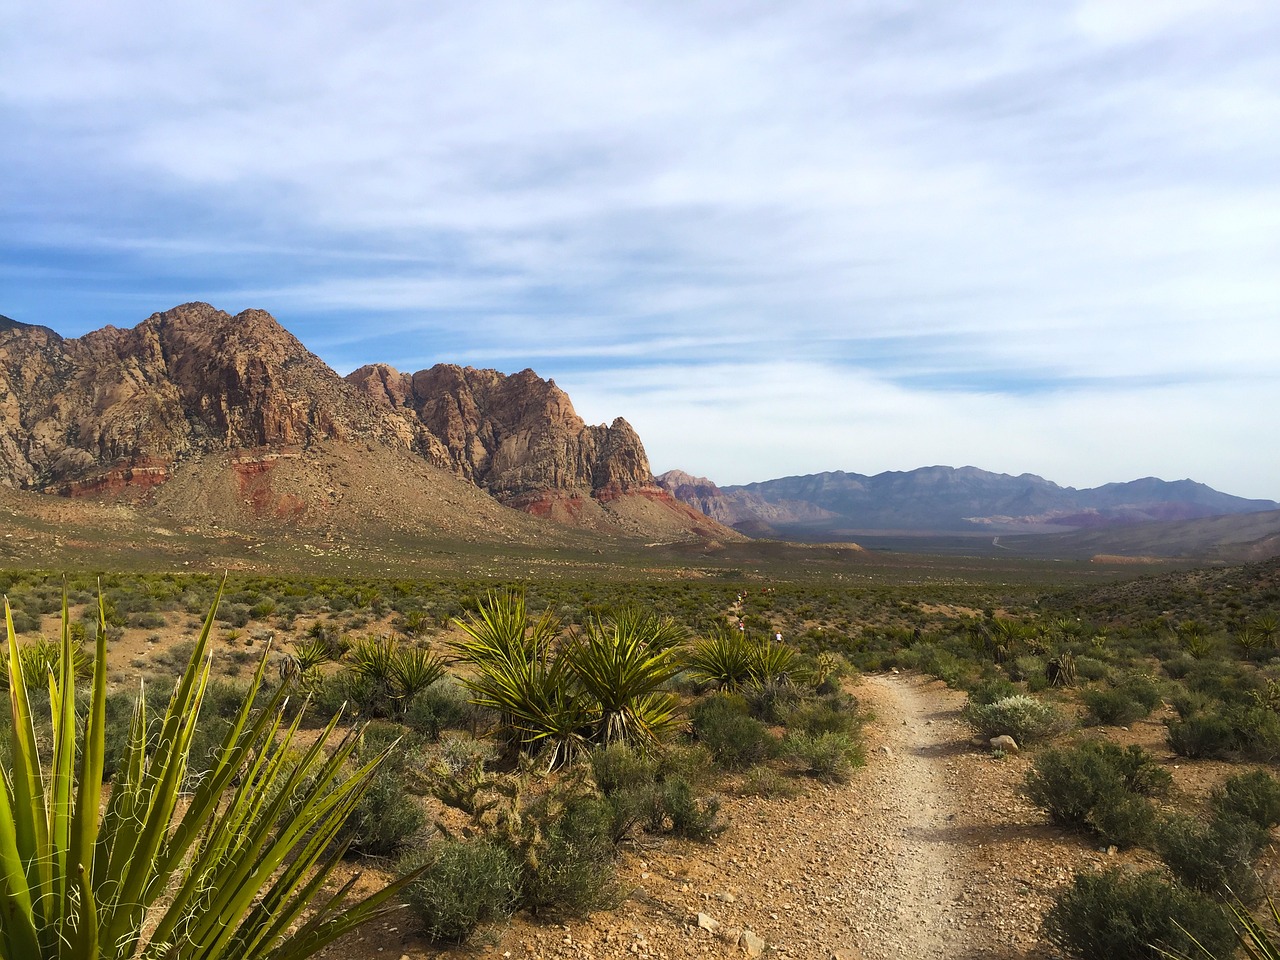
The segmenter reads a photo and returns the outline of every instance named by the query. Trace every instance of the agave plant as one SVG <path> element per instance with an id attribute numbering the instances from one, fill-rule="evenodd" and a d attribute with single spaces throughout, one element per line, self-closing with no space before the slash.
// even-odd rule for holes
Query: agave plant
<path id="1" fill-rule="evenodd" d="M 311 956 L 358 925 L 395 908 L 393 900 L 412 877 L 404 877 L 359 902 L 349 902 L 355 876 L 330 892 L 327 887 L 346 846 L 335 839 L 387 753 L 380 754 L 344 779 L 343 770 L 357 742 L 354 731 L 325 753 L 339 717 L 305 750 L 294 743 L 302 711 L 286 725 L 283 687 L 256 713 L 251 709 L 262 685 L 267 658 L 263 655 L 242 708 L 231 725 L 211 770 L 188 795 L 180 792 L 211 662 L 207 649 L 219 598 L 215 598 L 188 665 L 174 689 L 156 739 L 149 740 L 146 700 L 138 694 L 127 747 L 105 806 L 102 801 L 107 673 L 105 603 L 98 599 L 99 626 L 87 714 L 79 735 L 74 660 L 65 595 L 58 672 L 49 674 L 53 750 L 47 759 L 39 755 L 26 682 L 7 598 L 5 602 L 13 734 L 0 788 L 0 960 L 165 958 L 292 960 Z"/>

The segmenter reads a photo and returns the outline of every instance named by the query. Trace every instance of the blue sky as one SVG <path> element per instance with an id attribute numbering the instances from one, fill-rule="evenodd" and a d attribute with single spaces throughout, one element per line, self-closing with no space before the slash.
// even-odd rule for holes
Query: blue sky
<path id="1" fill-rule="evenodd" d="M 1280 499 L 1276 419 L 1280 404 L 1280 5 L 1242 0 L 1049 3 L 579 3 L 225 2 L 9 3 L 0 5 L 0 313 L 74 336 L 107 323 L 128 327 L 177 303 L 203 299 L 229 312 L 264 307 L 341 373 L 377 359 L 409 371 L 448 361 L 553 377 L 590 423 L 625 416 L 641 433 L 656 472 L 677 467 L 727 484 L 836 469 L 868 473 L 940 463 L 1039 475 L 1076 487 L 1147 476 L 1190 477 L 1240 495 Z"/>

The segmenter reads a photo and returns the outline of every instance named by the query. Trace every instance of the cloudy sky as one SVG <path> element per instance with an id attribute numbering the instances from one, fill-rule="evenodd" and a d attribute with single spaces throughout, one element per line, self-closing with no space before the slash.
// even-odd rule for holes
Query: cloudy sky
<path id="1" fill-rule="evenodd" d="M 1147 476 L 1190 477 L 1237 495 L 1280 498 L 1280 6 L 1272 0 L 927 3 L 901 2 L 672 3 L 558 2 L 81 2 L 0 0 L 0 313 L 74 336 L 107 323 L 125 327 L 178 303 L 202 299 L 230 312 L 265 307 L 341 373 L 377 359 L 409 371 L 448 361 L 552 376 L 590 423 L 625 416 L 641 433 L 656 472 L 677 467 L 727 484 L 836 469 L 869 473 L 940 463 L 1039 475 L 1076 487 Z"/>

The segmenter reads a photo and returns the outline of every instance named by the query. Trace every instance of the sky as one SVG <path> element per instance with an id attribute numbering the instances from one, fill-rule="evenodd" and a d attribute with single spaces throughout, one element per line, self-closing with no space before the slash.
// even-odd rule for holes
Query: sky
<path id="1" fill-rule="evenodd" d="M 1083 2 L 572 2 L 241 1 L 0 2 L 0 314 L 73 336 L 199 299 L 229 312 L 265 308 L 341 374 L 375 360 L 412 372 L 442 361 L 552 377 L 589 423 L 625 418 L 640 432 L 655 472 L 678 468 L 728 485 L 835 469 L 868 474 L 940 464 L 1037 475 L 1076 488 L 1143 477 L 1192 478 L 1241 497 L 1280 498 L 1280 6 L 1272 0 L 1087 0 Z"/>

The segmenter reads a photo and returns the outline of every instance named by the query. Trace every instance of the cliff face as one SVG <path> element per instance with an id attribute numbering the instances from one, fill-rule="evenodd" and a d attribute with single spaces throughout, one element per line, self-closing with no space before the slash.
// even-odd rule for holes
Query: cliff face
<path id="1" fill-rule="evenodd" d="M 264 311 L 246 311 L 234 317 L 204 304 L 189 304 L 153 315 L 133 329 L 102 328 L 77 339 L 64 339 L 44 328 L 16 325 L 0 330 L 0 481 L 14 486 L 68 490 L 99 477 L 138 468 L 161 480 L 180 458 L 211 450 L 305 445 L 318 440 L 365 437 L 398 447 L 411 447 L 416 439 L 410 426 L 351 390 L 346 383 Z"/>
<path id="2" fill-rule="evenodd" d="M 549 491 L 589 495 L 607 491 L 621 491 L 653 484 L 647 458 L 637 433 L 621 417 L 608 426 L 588 426 L 576 413 L 567 395 L 554 383 L 527 369 L 514 375 L 443 364 L 409 375 L 380 364 L 360 368 L 347 378 L 362 394 L 420 426 L 439 442 L 454 470 L 506 503 Z"/>
<path id="3" fill-rule="evenodd" d="M 132 329 L 105 328 L 68 340 L 50 330 L 0 318 L 0 485 L 74 496 L 143 498 L 176 516 L 194 496 L 204 517 L 226 509 L 267 519 L 297 521 L 330 515 L 345 494 L 323 470 L 319 447 L 335 443 L 365 461 L 367 470 L 419 475 L 409 461 L 448 471 L 430 482 L 441 488 L 463 481 L 503 504 L 570 524 L 642 536 L 731 535 L 655 487 L 641 439 L 623 419 L 595 427 L 582 422 L 564 391 L 528 369 L 513 375 L 445 364 L 407 375 L 380 363 L 341 378 L 263 310 L 231 315 L 197 302 L 153 315 Z M 204 499 L 172 480 L 180 468 L 206 485 L 226 484 L 227 495 Z M 435 498 L 432 510 L 465 509 L 463 496 Z"/>

